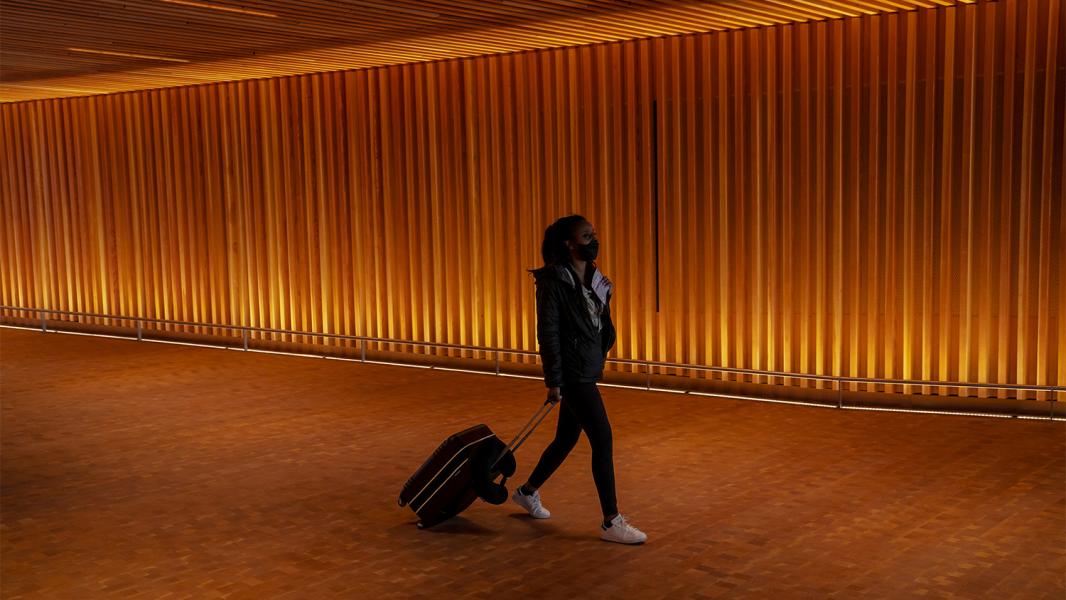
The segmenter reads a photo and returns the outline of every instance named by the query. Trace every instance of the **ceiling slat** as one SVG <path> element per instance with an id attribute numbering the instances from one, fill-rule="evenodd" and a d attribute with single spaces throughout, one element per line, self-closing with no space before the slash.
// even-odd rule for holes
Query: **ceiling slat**
<path id="1" fill-rule="evenodd" d="M 346 0 L 342 1 L 308 0 L 189 0 L 185 3 L 150 0 L 6 0 L 0 8 L 0 100 L 5 102 L 104 93 L 370 67 L 634 39 L 755 27 L 969 3 L 976 0 Z M 186 60 L 182 63 L 114 55 L 107 52 Z M 69 48 L 79 48 L 100 53 L 76 52 Z"/>

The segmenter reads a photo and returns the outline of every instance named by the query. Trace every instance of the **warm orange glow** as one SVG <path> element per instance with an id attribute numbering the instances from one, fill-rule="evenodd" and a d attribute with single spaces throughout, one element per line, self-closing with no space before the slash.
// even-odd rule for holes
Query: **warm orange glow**
<path id="1" fill-rule="evenodd" d="M 212 3 L 200 2 L 192 0 L 160 0 L 166 3 L 183 5 L 214 10 L 274 18 L 279 15 L 273 13 L 238 7 L 234 7 Z"/>
<path id="2" fill-rule="evenodd" d="M 535 350 L 533 283 L 523 269 L 536 266 L 542 227 L 561 214 L 578 210 L 593 219 L 605 245 L 602 266 L 617 286 L 618 357 L 837 376 L 1044 385 L 1066 382 L 1066 318 L 1062 148 L 1064 67 L 1060 1 L 1007 0 L 961 7 L 369 70 L 0 106 L 0 302 L 11 305 Z M 825 388 L 825 383 L 796 380 L 791 385 Z M 979 396 L 1010 393 L 962 390 Z"/>
<path id="3" fill-rule="evenodd" d="M 932 7 L 959 5 L 963 0 L 836 0 L 829 1 L 735 0 L 700 1 L 644 0 L 637 2 L 548 2 L 541 0 L 434 2 L 419 0 L 380 0 L 333 2 L 259 2 L 257 7 L 277 7 L 276 12 L 248 9 L 231 0 L 226 3 L 177 0 L 128 3 L 96 3 L 87 11 L 82 0 L 53 0 L 47 3 L 7 3 L 4 10 L 5 30 L 3 49 L 14 77 L 0 77 L 6 83 L 32 76 L 37 86 L 8 86 L 0 81 L 0 102 L 80 95 L 60 88 L 106 93 L 392 65 L 665 36 L 684 35 L 928 9 Z M 121 70 L 101 69 L 99 64 L 57 55 L 52 40 L 63 40 L 67 46 L 97 48 L 99 39 L 107 39 L 112 47 L 130 49 L 167 48 L 171 54 L 196 58 L 185 64 L 143 65 Z M 125 26 L 134 13 L 142 26 Z M 270 18 L 248 20 L 244 14 Z"/>
<path id="4" fill-rule="evenodd" d="M 75 52 L 115 56 L 139 58 L 163 61 L 185 63 L 189 62 L 188 60 L 151 55 L 114 51 L 71 47 L 66 49 Z"/>

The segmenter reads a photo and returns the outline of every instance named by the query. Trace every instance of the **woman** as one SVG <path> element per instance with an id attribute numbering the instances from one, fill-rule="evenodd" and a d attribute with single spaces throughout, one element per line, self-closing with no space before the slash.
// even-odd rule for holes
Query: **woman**
<path id="1" fill-rule="evenodd" d="M 641 544 L 647 535 L 631 525 L 618 512 L 616 505 L 611 429 L 596 382 L 601 379 L 606 355 L 615 342 L 615 332 L 608 308 L 613 285 L 595 266 L 599 245 L 593 226 L 581 215 L 572 215 L 558 220 L 546 229 L 542 245 L 543 267 L 535 270 L 538 338 L 549 402 L 561 402 L 555 438 L 546 449 L 526 483 L 517 489 L 511 499 L 535 518 L 549 518 L 550 512 L 542 506 L 538 490 L 561 464 L 576 444 L 582 430 L 587 434 L 592 450 L 592 470 L 603 514 L 601 539 L 626 544 Z"/>

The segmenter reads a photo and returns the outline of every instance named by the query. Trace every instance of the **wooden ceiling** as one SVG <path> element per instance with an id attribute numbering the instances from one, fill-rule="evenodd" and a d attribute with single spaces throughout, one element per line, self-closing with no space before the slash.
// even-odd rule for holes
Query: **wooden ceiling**
<path id="1" fill-rule="evenodd" d="M 416 62 L 630 39 L 752 27 L 971 3 L 975 0 L 339 0 L 3 0 L 0 10 L 0 102 L 85 95 Z"/>

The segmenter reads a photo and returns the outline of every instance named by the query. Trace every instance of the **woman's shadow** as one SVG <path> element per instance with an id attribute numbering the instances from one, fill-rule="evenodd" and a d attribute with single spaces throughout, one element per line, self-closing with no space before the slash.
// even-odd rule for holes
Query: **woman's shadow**
<path id="1" fill-rule="evenodd" d="M 426 533 L 436 535 L 449 535 L 483 537 L 496 537 L 503 533 L 497 529 L 486 527 L 479 522 L 483 519 L 472 520 L 459 515 L 427 528 L 417 528 L 417 521 L 409 521 L 402 527 L 392 529 L 397 530 L 417 529 L 418 533 Z M 555 527 L 541 519 L 536 519 L 524 512 L 511 512 L 506 517 L 525 523 L 534 529 L 544 533 L 555 531 Z"/>

